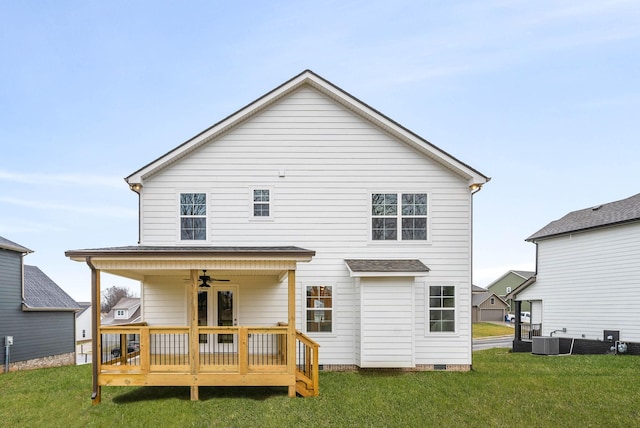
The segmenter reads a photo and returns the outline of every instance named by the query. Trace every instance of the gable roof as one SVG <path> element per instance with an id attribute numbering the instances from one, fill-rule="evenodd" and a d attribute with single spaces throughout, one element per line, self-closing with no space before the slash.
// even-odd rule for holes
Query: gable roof
<path id="1" fill-rule="evenodd" d="M 525 281 L 536 274 L 532 271 L 510 270 L 504 274 L 497 279 L 495 280 L 486 287 L 487 290 L 489 290 L 509 275 L 512 274 L 516 275 L 520 277 Z"/>
<path id="2" fill-rule="evenodd" d="M 0 249 L 4 249 L 17 252 L 24 253 L 32 253 L 33 251 L 12 241 L 0 236 Z"/>
<path id="3" fill-rule="evenodd" d="M 141 322 L 141 298 L 123 297 L 116 303 L 105 317 L 101 321 L 101 325 L 121 325 Z M 115 318 L 115 310 L 121 310 L 124 309 L 128 310 L 128 318 Z"/>
<path id="4" fill-rule="evenodd" d="M 472 306 L 479 306 L 490 298 L 493 297 L 501 302 L 506 306 L 508 306 L 508 304 L 501 298 L 494 293 L 486 291 L 487 292 L 479 293 L 473 293 L 472 298 Z"/>
<path id="5" fill-rule="evenodd" d="M 472 293 L 483 293 L 487 291 L 488 290 L 484 288 L 476 285 L 472 285 Z"/>
<path id="6" fill-rule="evenodd" d="M 125 180 L 133 190 L 139 191 L 139 186 L 144 185 L 144 180 L 192 152 L 203 145 L 217 138 L 244 121 L 267 108 L 275 102 L 304 86 L 309 86 L 317 90 L 351 111 L 412 147 L 424 155 L 432 159 L 466 179 L 470 187 L 475 184 L 480 186 L 491 179 L 447 153 L 351 95 L 310 70 L 306 70 L 244 107 L 193 137 L 174 149 L 131 174 Z"/>
<path id="7" fill-rule="evenodd" d="M 23 304 L 26 310 L 37 310 L 76 311 L 81 307 L 50 278 L 45 274 L 36 266 L 24 265 L 24 295 Z"/>
<path id="8" fill-rule="evenodd" d="M 561 218 L 550 223 L 526 239 L 526 241 L 533 242 L 537 240 L 556 236 L 574 232 L 582 231 L 614 225 L 632 222 L 640 220 L 640 193 L 625 199 L 571 212 Z"/>

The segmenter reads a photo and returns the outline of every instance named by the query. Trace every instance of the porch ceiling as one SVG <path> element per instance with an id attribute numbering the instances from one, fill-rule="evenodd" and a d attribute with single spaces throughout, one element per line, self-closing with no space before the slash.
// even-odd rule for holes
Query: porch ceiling
<path id="1" fill-rule="evenodd" d="M 111 274 L 136 280 L 140 280 L 149 275 L 183 276 L 188 279 L 191 270 L 207 270 L 210 275 L 218 277 L 251 276 L 280 276 L 290 270 L 295 270 L 298 262 L 309 262 L 316 252 L 292 246 L 282 247 L 169 247 L 132 246 L 66 251 L 65 255 L 75 261 L 86 262 L 95 268 Z"/>

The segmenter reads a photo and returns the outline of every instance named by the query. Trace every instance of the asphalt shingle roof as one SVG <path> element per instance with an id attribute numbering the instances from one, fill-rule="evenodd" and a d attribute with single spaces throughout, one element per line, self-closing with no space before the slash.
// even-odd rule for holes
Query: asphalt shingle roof
<path id="1" fill-rule="evenodd" d="M 580 231 L 640 220 L 640 193 L 625 199 L 600 205 L 568 213 L 563 217 L 550 223 L 526 239 L 528 241 L 534 241 L 538 239 Z"/>
<path id="2" fill-rule="evenodd" d="M 29 253 L 33 252 L 33 251 L 27 248 L 7 239 L 0 236 L 0 249 L 4 249 L 25 253 Z"/>
<path id="3" fill-rule="evenodd" d="M 345 261 L 349 268 L 353 272 L 375 272 L 384 273 L 425 272 L 429 272 L 430 269 L 419 260 L 415 259 L 397 260 L 385 260 L 363 259 L 349 259 Z"/>
<path id="4" fill-rule="evenodd" d="M 80 309 L 78 303 L 74 300 L 53 281 L 36 266 L 24 265 L 24 304 L 29 308 L 43 308 L 67 309 L 71 310 Z"/>

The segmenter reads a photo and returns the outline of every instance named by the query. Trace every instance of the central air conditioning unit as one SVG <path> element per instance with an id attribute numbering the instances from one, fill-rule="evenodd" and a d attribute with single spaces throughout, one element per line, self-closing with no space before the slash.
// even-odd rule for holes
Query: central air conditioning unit
<path id="1" fill-rule="evenodd" d="M 554 337 L 538 336 L 533 338 L 532 347 L 532 354 L 543 355 L 559 355 L 559 337 Z"/>

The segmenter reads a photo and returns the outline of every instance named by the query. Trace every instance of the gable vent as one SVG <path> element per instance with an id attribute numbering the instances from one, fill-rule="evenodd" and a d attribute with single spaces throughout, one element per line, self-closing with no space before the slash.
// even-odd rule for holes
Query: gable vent
<path id="1" fill-rule="evenodd" d="M 592 206 L 592 211 L 596 211 L 600 209 L 602 206 L 603 205 L 598 205 L 593 207 Z"/>

